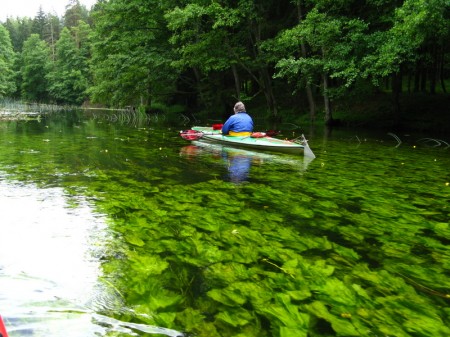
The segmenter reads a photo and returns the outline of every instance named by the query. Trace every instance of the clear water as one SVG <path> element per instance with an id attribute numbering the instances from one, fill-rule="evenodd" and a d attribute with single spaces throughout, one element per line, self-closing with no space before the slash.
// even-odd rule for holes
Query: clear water
<path id="1" fill-rule="evenodd" d="M 340 130 L 327 135 L 319 130 L 284 130 L 284 137 L 291 138 L 305 131 L 317 159 L 227 149 L 202 143 L 188 143 L 176 135 L 180 127 L 168 126 L 162 120 L 143 123 L 123 121 L 100 115 L 51 116 L 38 121 L 0 121 L 0 176 L 0 310 L 11 336 L 143 336 L 149 334 L 165 336 L 195 335 L 209 336 L 449 336 L 450 186 L 450 149 L 445 143 L 421 139 L 430 135 L 399 135 L 401 144 L 392 135 L 356 130 Z"/>

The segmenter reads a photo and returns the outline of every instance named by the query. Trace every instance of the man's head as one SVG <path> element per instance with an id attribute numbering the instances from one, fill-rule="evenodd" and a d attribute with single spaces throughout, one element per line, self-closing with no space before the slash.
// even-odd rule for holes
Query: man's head
<path id="1" fill-rule="evenodd" d="M 246 111 L 244 104 L 241 102 L 237 102 L 234 107 L 234 111 L 235 113 L 244 112 Z"/>

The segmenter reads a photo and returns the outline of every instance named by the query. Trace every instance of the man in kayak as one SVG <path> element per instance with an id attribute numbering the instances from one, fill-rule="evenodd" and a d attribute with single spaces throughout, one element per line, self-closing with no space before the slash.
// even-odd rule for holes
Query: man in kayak
<path id="1" fill-rule="evenodd" d="M 251 136 L 253 129 L 253 121 L 251 117 L 247 113 L 244 104 L 241 102 L 237 102 L 234 107 L 234 112 L 235 114 L 228 118 L 228 119 L 224 124 L 222 128 L 222 135 L 239 136 Z"/>

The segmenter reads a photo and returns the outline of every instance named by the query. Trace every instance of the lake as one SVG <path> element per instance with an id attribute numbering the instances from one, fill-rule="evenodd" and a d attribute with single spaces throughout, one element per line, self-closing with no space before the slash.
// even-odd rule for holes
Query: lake
<path id="1" fill-rule="evenodd" d="M 199 336 L 282 337 L 351 336 L 450 336 L 450 140 L 432 135 L 394 134 L 390 130 L 378 131 L 335 129 L 332 133 L 285 124 L 279 137 L 291 139 L 305 133 L 316 158 L 238 150 L 183 140 L 177 133 L 187 125 L 170 125 L 162 118 L 150 118 L 143 121 L 113 117 L 103 113 L 64 112 L 37 119 L 0 121 L 0 224 L 0 312 L 11 336 Z"/>

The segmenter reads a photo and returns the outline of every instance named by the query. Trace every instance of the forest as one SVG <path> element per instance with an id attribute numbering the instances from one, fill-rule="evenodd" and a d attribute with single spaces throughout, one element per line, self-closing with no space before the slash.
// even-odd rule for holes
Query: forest
<path id="1" fill-rule="evenodd" d="M 261 111 L 265 118 L 273 120 L 320 120 L 329 125 L 337 123 L 342 116 L 346 119 L 370 118 L 372 112 L 400 126 L 406 115 L 416 113 L 424 126 L 434 114 L 437 127 L 450 123 L 448 86 L 450 74 L 450 2 L 446 0 L 221 0 L 100 0 L 89 10 L 77 0 L 69 0 L 62 18 L 39 10 L 34 18 L 24 17 L 8 18 L 0 24 L 0 100 L 15 100 L 66 105 L 129 108 L 148 113 L 176 111 L 188 115 L 214 112 L 216 119 L 225 118 L 237 100 L 242 100 L 255 111 Z"/>

